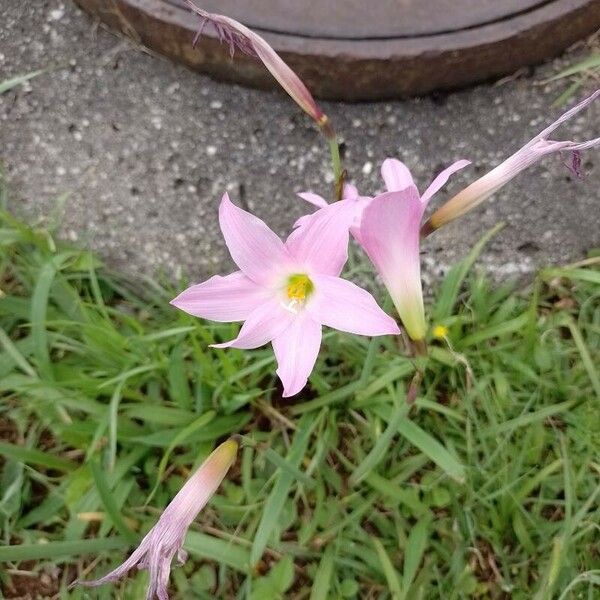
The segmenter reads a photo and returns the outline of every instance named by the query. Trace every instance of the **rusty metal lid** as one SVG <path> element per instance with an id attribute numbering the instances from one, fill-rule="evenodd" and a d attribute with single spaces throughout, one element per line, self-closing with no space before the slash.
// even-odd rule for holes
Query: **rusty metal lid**
<path id="1" fill-rule="evenodd" d="M 206 10 L 231 16 L 250 27 L 274 33 L 313 37 L 350 40 L 355 39 L 380 39 L 422 36 L 466 29 L 506 19 L 548 3 L 544 0 L 378 0 L 368 2 L 361 0 L 322 1 L 308 0 L 201 0 L 197 4 Z M 167 0 L 173 5 L 185 7 L 184 0 Z"/>
<path id="2" fill-rule="evenodd" d="M 600 0 L 370 0 L 196 0 L 204 9 L 234 17 L 262 34 L 319 97 L 349 100 L 380 99 L 422 94 L 437 90 L 449 90 L 512 73 L 522 67 L 538 63 L 558 54 L 570 45 L 600 28 Z M 189 45 L 199 22 L 182 0 L 74 0 L 83 8 L 149 47 L 213 76 L 259 87 L 274 87 L 275 83 L 265 69 L 253 59 L 239 53 L 231 60 L 228 48 L 220 44 L 209 27 L 195 51 Z"/>

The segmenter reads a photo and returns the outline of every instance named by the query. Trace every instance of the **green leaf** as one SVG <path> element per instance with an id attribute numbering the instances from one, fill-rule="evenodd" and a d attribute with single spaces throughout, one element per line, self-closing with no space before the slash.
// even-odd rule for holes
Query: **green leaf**
<path id="1" fill-rule="evenodd" d="M 384 458 L 393 438 L 397 433 L 401 421 L 405 419 L 410 407 L 404 401 L 404 395 L 395 407 L 385 430 L 379 437 L 371 450 L 351 475 L 349 482 L 352 486 L 356 485 L 366 477 L 369 473 L 373 471 L 380 461 Z"/>
<path id="2" fill-rule="evenodd" d="M 429 529 L 431 521 L 428 519 L 421 519 L 412 527 L 405 550 L 403 576 L 403 588 L 405 598 L 410 598 L 409 593 L 410 588 L 415 578 L 426 548 L 429 536 Z"/>
<path id="3" fill-rule="evenodd" d="M 387 581 L 388 587 L 393 600 L 400 600 L 403 596 L 399 576 L 394 566 L 381 541 L 373 536 L 372 541 L 380 561 L 383 572 Z"/>
<path id="4" fill-rule="evenodd" d="M 474 246 L 465 259 L 451 269 L 444 279 L 439 293 L 437 302 L 432 313 L 432 319 L 434 323 L 445 319 L 451 316 L 459 294 L 462 285 L 468 273 L 490 239 L 500 231 L 504 227 L 504 223 L 499 223 L 487 232 Z"/>
<path id="5" fill-rule="evenodd" d="M 311 591 L 310 600 L 327 600 L 331 597 L 330 592 L 334 564 L 333 557 L 333 549 L 332 545 L 328 545 L 324 552 L 315 576 Z"/>
<path id="6" fill-rule="evenodd" d="M 251 561 L 253 565 L 261 558 L 271 535 L 277 524 L 286 499 L 295 480 L 293 471 L 278 469 L 276 482 L 265 504 L 257 530 L 255 534 L 251 554 Z M 287 459 L 293 469 L 298 467 L 306 451 L 310 436 L 318 420 L 305 415 L 300 421 L 290 450 Z"/>
<path id="7" fill-rule="evenodd" d="M 0 454 L 11 459 L 29 464 L 37 465 L 56 470 L 65 472 L 69 472 L 76 469 L 78 465 L 69 460 L 58 457 L 51 454 L 34 449 L 21 447 L 0 441 Z"/>
<path id="8" fill-rule="evenodd" d="M 2 94 L 45 72 L 45 70 L 37 70 L 29 73 L 17 76 L 0 82 L 0 94 Z"/>
<path id="9" fill-rule="evenodd" d="M 464 465 L 439 442 L 433 436 L 426 432 L 415 423 L 408 419 L 403 419 L 398 423 L 397 428 L 398 432 L 426 455 L 446 473 L 451 478 L 460 483 L 464 483 L 466 478 Z M 385 419 L 389 420 L 388 412 L 380 407 L 376 407 L 375 412 Z"/>
<path id="10" fill-rule="evenodd" d="M 127 541 L 121 537 L 110 537 L 112 538 L 93 539 L 70 541 L 56 541 L 33 544 L 24 544 L 16 546 L 0 546 L 0 562 L 18 562 L 32 560 L 50 560 L 55 561 L 60 558 L 65 558 L 89 555 L 95 555 L 101 552 L 117 550 L 127 550 Z"/>
<path id="11" fill-rule="evenodd" d="M 89 464 L 100 499 L 107 513 L 116 529 L 123 535 L 123 537 L 133 544 L 136 544 L 139 540 L 138 536 L 132 532 L 126 524 L 122 516 L 120 511 L 115 502 L 110 489 L 99 466 L 94 459 Z"/>
<path id="12" fill-rule="evenodd" d="M 191 554 L 201 558 L 211 560 L 224 565 L 227 565 L 243 573 L 248 572 L 250 563 L 250 554 L 248 549 L 241 546 L 232 540 L 230 541 L 206 535 L 201 533 L 191 531 L 188 532 L 184 546 Z"/>

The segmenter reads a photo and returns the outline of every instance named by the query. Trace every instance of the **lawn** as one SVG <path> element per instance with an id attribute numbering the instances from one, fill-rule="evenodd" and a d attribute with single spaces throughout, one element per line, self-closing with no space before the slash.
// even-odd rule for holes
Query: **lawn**
<path id="1" fill-rule="evenodd" d="M 144 596 L 147 574 L 140 571 L 116 586 L 66 591 L 71 580 L 101 575 L 123 560 L 193 470 L 218 442 L 235 433 L 243 434 L 242 450 L 226 481 L 192 527 L 187 539 L 188 563 L 172 570 L 171 587 L 173 598 L 323 599 L 600 598 L 600 379 L 595 367 L 600 363 L 600 260 L 591 258 L 576 265 L 543 270 L 526 286 L 493 284 L 476 266 L 485 240 L 439 284 L 427 308 L 433 325 L 446 326 L 448 335 L 430 340 L 429 356 L 418 364 L 403 355 L 401 340 L 390 336 L 373 340 L 329 331 L 308 388 L 299 396 L 282 400 L 271 350 L 211 350 L 207 345 L 233 337 L 237 326 L 210 323 L 189 317 L 167 303 L 188 282 L 168 283 L 113 272 L 93 254 L 55 240 L 49 231 L 28 227 L 3 209 L 0 215 L 0 505 L 0 583 L 5 597 L 138 599 Z M 406 388 L 418 366 L 425 374 L 415 404 L 406 404 Z"/>

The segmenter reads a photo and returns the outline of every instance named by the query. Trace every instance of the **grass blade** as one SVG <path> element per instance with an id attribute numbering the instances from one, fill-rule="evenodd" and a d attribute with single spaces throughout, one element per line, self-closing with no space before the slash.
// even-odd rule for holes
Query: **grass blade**
<path id="1" fill-rule="evenodd" d="M 263 509 L 260 521 L 255 535 L 251 553 L 251 564 L 256 564 L 262 556 L 271 535 L 277 524 L 286 499 L 295 480 L 293 473 L 288 470 L 279 469 L 276 481 Z M 305 415 L 300 422 L 288 455 L 287 460 L 294 469 L 298 467 L 305 453 L 311 434 L 318 421 Z"/>
<path id="2" fill-rule="evenodd" d="M 377 538 L 372 538 L 372 541 L 380 561 L 383 572 L 387 581 L 388 587 L 393 600 L 400 600 L 403 596 L 399 576 L 394 566 L 381 541 Z"/>
<path id="3" fill-rule="evenodd" d="M 80 540 L 72 541 L 57 541 L 34 544 L 27 544 L 15 546 L 0 546 L 0 562 L 18 562 L 32 560 L 51 560 L 55 561 L 61 558 L 75 557 L 115 550 L 126 550 L 128 543 L 123 537 L 111 537 L 109 538 Z"/>

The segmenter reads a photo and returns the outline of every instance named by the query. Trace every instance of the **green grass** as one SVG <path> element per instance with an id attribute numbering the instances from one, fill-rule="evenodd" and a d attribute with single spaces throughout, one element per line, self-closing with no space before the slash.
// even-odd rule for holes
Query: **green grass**
<path id="1" fill-rule="evenodd" d="M 122 560 L 142 534 L 149 529 L 190 472 L 222 438 L 240 432 L 247 440 L 229 477 L 192 527 L 186 543 L 190 558 L 184 567 L 172 569 L 171 585 L 174 598 L 325 599 L 600 598 L 600 383 L 595 366 L 600 364 L 600 273 L 591 263 L 543 271 L 526 290 L 492 284 L 472 267 L 480 247 L 445 278 L 427 312 L 449 328 L 448 341 L 432 341 L 418 400 L 409 408 L 403 399 L 416 366 L 401 354 L 397 338 L 369 339 L 328 332 L 308 390 L 293 400 L 281 400 L 271 351 L 211 350 L 208 344 L 231 337 L 237 328 L 193 319 L 167 305 L 176 291 L 145 278 L 132 279 L 110 271 L 92 254 L 54 241 L 49 233 L 27 227 L 3 210 L 0 219 L 0 323 L 0 524 L 2 536 L 0 582 L 7 597 L 35 586 L 45 598 L 143 598 L 147 575 L 140 571 L 117 585 L 91 590 L 65 590 L 72 579 L 102 574 Z"/>
<path id="2" fill-rule="evenodd" d="M 561 106 L 568 102 L 578 91 L 583 86 L 593 81 L 597 82 L 600 75 L 600 52 L 597 48 L 590 51 L 590 55 L 584 59 L 573 64 L 547 80 L 549 82 L 560 80 L 565 80 L 570 83 L 567 88 L 560 94 L 553 104 L 555 106 Z"/>

